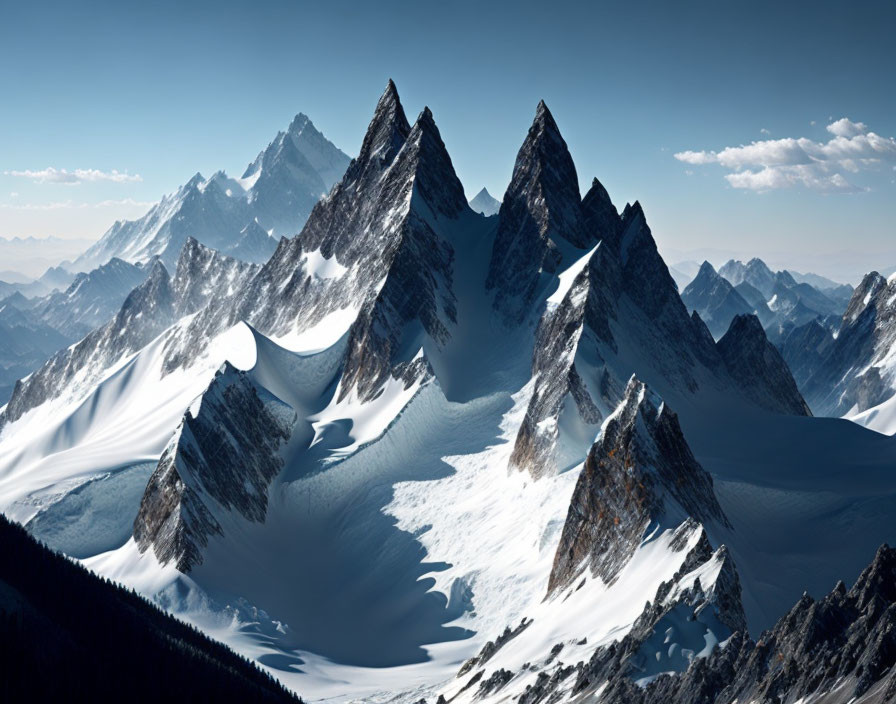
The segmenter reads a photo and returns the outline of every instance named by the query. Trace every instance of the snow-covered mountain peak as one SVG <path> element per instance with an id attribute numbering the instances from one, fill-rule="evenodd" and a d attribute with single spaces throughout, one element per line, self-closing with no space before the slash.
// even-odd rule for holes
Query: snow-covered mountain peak
<path id="1" fill-rule="evenodd" d="M 116 255 L 131 263 L 143 262 L 154 256 L 161 256 L 167 265 L 173 266 L 187 236 L 192 236 L 215 249 L 258 262 L 265 261 L 276 244 L 257 237 L 252 243 L 242 242 L 244 227 L 256 220 L 264 230 L 281 235 L 294 235 L 300 230 L 315 204 L 343 174 L 350 160 L 320 133 L 306 116 L 300 114 L 291 124 L 291 131 L 279 133 L 248 167 L 240 179 L 231 178 L 223 171 L 217 171 L 208 179 L 197 173 L 175 191 L 165 196 L 142 217 L 136 220 L 116 222 L 74 265 L 79 270 L 90 269 Z"/>
<path id="2" fill-rule="evenodd" d="M 501 203 L 497 199 L 493 198 L 484 186 L 475 197 L 470 200 L 470 206 L 473 210 L 487 216 L 495 215 L 499 212 Z"/>
<path id="3" fill-rule="evenodd" d="M 745 264 L 739 260 L 730 260 L 720 268 L 719 273 L 731 283 L 736 286 L 745 281 L 760 291 L 768 300 L 772 297 L 775 284 L 777 279 L 774 272 L 770 270 L 763 260 L 754 257 Z"/>
<path id="4" fill-rule="evenodd" d="M 854 292 L 851 298 L 843 317 L 844 323 L 852 323 L 861 315 L 876 298 L 881 290 L 885 289 L 888 284 L 888 280 L 876 271 L 872 271 L 864 276 L 861 282 Z"/>
<path id="5" fill-rule="evenodd" d="M 287 129 L 287 133 L 294 137 L 301 135 L 306 128 L 317 131 L 313 124 L 308 116 L 301 112 L 299 112 L 294 118 Z"/>
<path id="6" fill-rule="evenodd" d="M 206 182 L 205 177 L 200 172 L 196 172 L 180 189 L 185 192 L 191 189 L 197 189 Z"/>
<path id="7" fill-rule="evenodd" d="M 689 309 L 700 314 L 714 338 L 720 338 L 727 330 L 733 317 L 742 314 L 753 313 L 753 308 L 727 280 L 716 272 L 714 268 L 708 261 L 704 261 L 695 277 L 681 293 L 682 300 Z"/>

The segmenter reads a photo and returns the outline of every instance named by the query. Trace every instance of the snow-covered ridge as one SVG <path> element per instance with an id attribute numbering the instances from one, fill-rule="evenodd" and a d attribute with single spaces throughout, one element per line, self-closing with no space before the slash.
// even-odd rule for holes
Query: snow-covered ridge
<path id="1" fill-rule="evenodd" d="M 7 410 L 0 442 L 0 506 L 104 575 L 122 581 L 258 661 L 308 700 L 463 700 L 591 696 L 604 683 L 638 687 L 707 665 L 735 633 L 770 626 L 802 593 L 859 571 L 866 552 L 891 532 L 896 495 L 887 468 L 893 445 L 851 423 L 805 416 L 787 370 L 752 319 L 739 320 L 724 345 L 683 304 L 638 202 L 619 212 L 598 180 L 582 199 L 571 156 L 547 107 L 539 104 L 497 218 L 472 211 L 431 112 L 425 108 L 411 125 L 391 81 L 380 98 L 356 159 L 294 237 L 282 237 L 264 265 L 243 263 L 186 239 L 175 268 L 156 262 L 110 324 L 25 381 Z M 238 187 L 222 176 L 198 188 L 201 198 L 232 198 Z M 294 168 L 295 143 L 283 137 L 268 153 Z M 243 223 L 243 237 L 268 236 L 261 219 Z M 597 674 L 626 665 L 621 679 Z"/>
<path id="2" fill-rule="evenodd" d="M 277 242 L 272 236 L 292 235 L 299 231 L 315 203 L 341 178 L 349 159 L 320 133 L 306 116 L 299 113 L 285 132 L 280 132 L 247 168 L 242 178 L 236 180 L 220 170 L 207 179 L 198 173 L 173 193 L 166 195 L 139 220 L 116 222 L 104 236 L 73 264 L 75 270 L 89 269 L 116 257 L 131 263 L 145 262 L 156 255 L 171 267 L 187 237 L 192 237 L 212 248 L 248 261 L 262 263 L 273 253 Z"/>

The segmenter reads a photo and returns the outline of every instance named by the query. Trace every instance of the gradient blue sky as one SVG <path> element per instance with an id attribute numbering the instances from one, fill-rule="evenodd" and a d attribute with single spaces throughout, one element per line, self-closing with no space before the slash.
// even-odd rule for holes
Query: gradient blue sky
<path id="1" fill-rule="evenodd" d="M 705 248 L 765 255 L 857 251 L 896 264 L 896 160 L 832 166 L 844 174 L 854 193 L 828 193 L 805 183 L 759 190 L 731 187 L 725 165 L 684 163 L 673 155 L 686 151 L 719 150 L 756 141 L 803 137 L 821 145 L 834 137 L 825 126 L 844 116 L 886 139 L 896 134 L 893 72 L 896 67 L 896 3 L 662 2 L 352 2 L 16 3 L 2 0 L 0 23 L 0 236 L 45 235 L 97 238 L 116 217 L 133 217 L 198 171 L 208 175 L 221 167 L 236 176 L 264 145 L 301 110 L 346 153 L 355 154 L 374 105 L 388 78 L 394 78 L 410 117 L 429 104 L 470 197 L 483 185 L 500 198 L 539 98 L 546 99 L 574 155 L 583 189 L 598 175 L 618 205 L 641 199 L 660 245 L 669 252 Z M 40 181 L 13 173 L 51 168 L 126 173 L 141 180 L 87 180 L 74 185 Z"/>

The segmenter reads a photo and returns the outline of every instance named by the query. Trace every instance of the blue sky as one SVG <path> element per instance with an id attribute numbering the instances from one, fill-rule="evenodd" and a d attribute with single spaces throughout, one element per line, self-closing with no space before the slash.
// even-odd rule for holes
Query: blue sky
<path id="1" fill-rule="evenodd" d="M 409 116 L 429 104 L 470 197 L 483 185 L 500 198 L 539 98 L 545 98 L 571 148 L 583 189 L 598 175 L 618 205 L 640 198 L 661 246 L 669 252 L 705 248 L 765 255 L 834 252 L 848 248 L 896 264 L 896 161 L 887 151 L 896 126 L 892 70 L 896 69 L 895 3 L 750 3 L 452 2 L 301 2 L 13 3 L 1 0 L 0 41 L 0 235 L 99 236 L 116 217 L 134 217 L 196 172 L 239 172 L 295 113 L 303 110 L 327 136 L 350 155 L 355 154 L 374 105 L 389 76 L 395 79 Z M 816 161 L 836 135 L 826 127 L 848 117 L 843 139 L 874 133 L 881 154 L 862 153 L 860 162 Z M 752 142 L 804 138 L 811 157 L 781 156 L 778 141 L 718 163 L 720 151 Z M 811 158 L 810 175 L 798 165 Z"/>

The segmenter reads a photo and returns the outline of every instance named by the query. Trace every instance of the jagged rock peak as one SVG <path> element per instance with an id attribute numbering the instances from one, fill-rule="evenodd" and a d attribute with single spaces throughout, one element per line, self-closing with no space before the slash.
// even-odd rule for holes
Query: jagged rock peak
<path id="1" fill-rule="evenodd" d="M 617 250 L 622 226 L 622 220 L 606 189 L 597 178 L 593 178 L 591 187 L 583 199 L 582 205 L 585 221 L 585 229 L 591 236 L 604 242 Z"/>
<path id="2" fill-rule="evenodd" d="M 470 205 L 473 210 L 487 216 L 495 215 L 499 212 L 501 203 L 492 196 L 484 186 L 475 197 L 470 201 Z"/>
<path id="3" fill-rule="evenodd" d="M 434 213 L 452 218 L 468 208 L 462 184 L 457 176 L 450 158 L 432 114 L 428 107 L 424 107 L 407 138 L 405 149 L 396 162 L 396 169 L 401 170 L 407 160 L 408 168 L 412 170 L 415 190 Z"/>
<path id="4" fill-rule="evenodd" d="M 799 415 L 811 415 L 811 411 L 800 393 L 789 369 L 777 349 L 769 341 L 757 316 L 753 314 L 742 314 L 734 317 L 727 332 L 717 343 L 717 348 L 731 377 L 738 381 L 746 393 L 761 406 L 773 411 Z M 773 393 L 774 397 L 766 394 Z"/>
<path id="5" fill-rule="evenodd" d="M 873 600 L 877 598 L 889 603 L 896 602 L 896 550 L 885 543 L 877 551 L 871 564 L 862 572 L 849 594 L 857 600 L 858 609 L 864 609 Z"/>
<path id="6" fill-rule="evenodd" d="M 522 197 L 526 199 L 528 207 L 536 221 L 542 237 L 565 239 L 581 249 L 592 243 L 584 232 L 580 218 L 580 197 L 577 172 L 566 143 L 545 103 L 541 101 L 538 106 L 535 117 L 517 157 L 512 179 L 504 199 L 504 203 Z M 535 199 L 544 199 L 543 207 L 539 207 Z"/>
<path id="7" fill-rule="evenodd" d="M 358 156 L 349 168 L 355 178 L 354 172 L 375 157 L 383 165 L 389 164 L 397 154 L 410 132 L 411 127 L 407 119 L 394 82 L 390 78 L 386 88 L 379 100 L 365 136 Z"/>
<path id="8" fill-rule="evenodd" d="M 185 241 L 178 256 L 176 263 L 175 275 L 178 279 L 184 274 L 197 265 L 203 265 L 213 259 L 236 263 L 236 260 L 221 253 L 217 250 L 203 244 L 193 237 L 188 237 Z M 197 280 L 197 284 L 202 283 Z"/>
<path id="9" fill-rule="evenodd" d="M 706 276 L 712 274 L 717 276 L 717 272 L 710 262 L 705 260 L 700 267 L 698 272 L 698 276 Z"/>
<path id="10" fill-rule="evenodd" d="M 563 260 L 565 251 L 593 246 L 596 239 L 585 230 L 577 173 L 567 146 L 544 102 L 538 105 L 535 118 L 517 155 L 511 181 L 505 193 L 500 210 L 500 219 L 486 283 L 488 289 L 498 289 L 494 304 L 509 323 L 519 324 L 531 310 L 542 272 L 555 273 Z"/>
<path id="11" fill-rule="evenodd" d="M 676 414 L 634 376 L 628 382 L 621 402 L 614 413 L 605 421 L 601 434 L 589 453 L 573 494 L 549 582 L 549 591 L 570 585 L 586 567 L 606 582 L 613 580 L 640 544 L 649 525 L 656 522 L 673 529 L 687 518 L 729 525 L 715 496 L 711 477 L 696 461 L 683 435 Z"/>
<path id="12" fill-rule="evenodd" d="M 646 217 L 642 206 L 638 200 L 633 203 L 627 203 L 621 216 L 623 223 L 627 227 L 638 218 L 646 221 Z"/>
<path id="13" fill-rule="evenodd" d="M 843 324 L 853 323 L 875 298 L 879 291 L 887 287 L 887 279 L 881 275 L 876 271 L 872 271 L 864 276 L 859 286 L 855 289 L 843 316 Z"/>
<path id="14" fill-rule="evenodd" d="M 146 281 L 150 282 L 154 282 L 162 280 L 166 280 L 170 277 L 167 269 L 164 265 L 159 257 L 154 257 L 149 265 L 149 270 Z"/>
<path id="15" fill-rule="evenodd" d="M 310 126 L 315 129 L 312 122 L 308 116 L 301 112 L 299 112 L 294 118 L 287 129 L 287 133 L 294 134 L 303 131 L 306 127 Z"/>
<path id="16" fill-rule="evenodd" d="M 211 536 L 224 532 L 217 516 L 223 511 L 230 511 L 250 521 L 262 522 L 266 514 L 268 485 L 284 465 L 278 449 L 287 440 L 296 417 L 294 410 L 254 382 L 250 375 L 225 362 L 202 396 L 197 409 L 195 405 L 185 413 L 181 423 L 165 450 L 145 490 L 134 526 L 134 539 L 142 553 L 151 548 L 162 565 L 173 561 L 182 573 L 202 562 L 202 551 Z"/>

